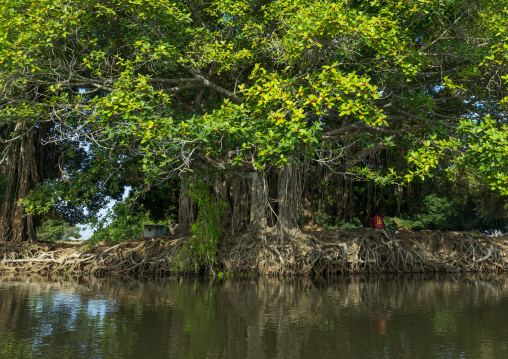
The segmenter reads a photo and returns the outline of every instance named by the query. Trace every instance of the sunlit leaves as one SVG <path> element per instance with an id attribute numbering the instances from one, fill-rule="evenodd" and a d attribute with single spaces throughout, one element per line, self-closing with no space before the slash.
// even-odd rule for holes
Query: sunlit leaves
<path id="1" fill-rule="evenodd" d="M 506 124 L 500 125 L 487 116 L 483 121 L 474 121 L 468 120 L 462 121 L 459 130 L 464 136 L 464 143 L 466 156 L 458 163 L 462 166 L 476 169 L 485 179 L 489 184 L 493 190 L 496 189 L 505 194 L 508 194 L 508 127 Z"/>
<path id="2" fill-rule="evenodd" d="M 354 166 L 349 169 L 367 179 L 411 180 L 415 176 L 427 176 L 439 168 L 459 168 L 460 158 L 472 156 L 484 163 L 483 152 L 505 159 L 494 135 L 478 138 L 486 143 L 478 147 L 472 143 L 474 126 L 457 127 L 459 119 L 474 119 L 481 128 L 486 112 L 503 117 L 498 103 L 505 95 L 507 48 L 506 42 L 507 12 L 503 3 L 494 1 L 473 11 L 461 1 L 431 0 L 332 2 L 303 0 L 253 1 L 214 0 L 205 2 L 156 0 L 66 1 L 7 0 L 0 5 L 0 86 L 3 98 L 11 101 L 0 109 L 0 118 L 42 118 L 78 128 L 82 137 L 122 154 L 119 162 L 130 156 L 135 156 L 146 175 L 151 178 L 189 169 L 195 159 L 224 169 L 242 165 L 250 170 L 305 159 L 314 160 L 327 151 L 334 154 L 331 165 Z M 367 166 L 371 151 L 396 148 L 409 172 L 384 169 L 378 173 Z M 505 169 L 499 165 L 497 172 L 483 172 L 489 181 L 504 180 L 498 176 Z M 349 140 L 351 147 L 350 164 L 342 151 Z M 500 128 L 503 120 L 498 120 L 489 127 Z"/>

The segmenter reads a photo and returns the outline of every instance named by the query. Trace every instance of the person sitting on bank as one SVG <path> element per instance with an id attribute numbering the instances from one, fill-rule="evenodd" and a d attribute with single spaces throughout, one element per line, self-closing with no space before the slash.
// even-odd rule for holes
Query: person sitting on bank
<path id="1" fill-rule="evenodd" d="M 377 214 L 371 219 L 373 221 L 374 227 L 375 228 L 383 229 L 385 227 L 383 219 L 383 217 Z"/>

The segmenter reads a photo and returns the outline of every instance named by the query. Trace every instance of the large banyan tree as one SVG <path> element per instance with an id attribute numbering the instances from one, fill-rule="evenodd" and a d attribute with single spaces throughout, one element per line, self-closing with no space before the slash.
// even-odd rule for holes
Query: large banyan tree
<path id="1" fill-rule="evenodd" d="M 233 233 L 247 229 L 276 228 L 279 238 L 311 217 L 317 190 L 315 184 L 325 179 L 333 184 L 332 192 L 338 201 L 337 216 L 345 216 L 352 203 L 351 194 L 354 179 L 394 185 L 399 192 L 415 177 L 426 178 L 436 171 L 465 171 L 480 178 L 495 190 L 507 194 L 508 163 L 505 85 L 507 57 L 508 10 L 503 1 L 456 0 L 356 1 L 263 0 L 255 1 L 234 0 L 182 1 L 150 0 L 4 0 L 0 6 L 0 109 L 2 194 L 19 191 L 3 197 L 2 228 L 15 228 L 17 221 L 10 213 L 22 213 L 17 201 L 43 180 L 28 169 L 43 144 L 69 143 L 86 150 L 105 179 L 133 176 L 150 184 L 181 176 L 179 224 L 184 232 L 198 213 L 187 190 L 195 181 L 204 183 L 217 201 L 227 203 L 223 225 Z M 39 186 L 37 199 L 25 203 L 31 211 L 46 210 L 64 198 L 80 205 L 91 182 L 82 180 L 83 173 L 76 171 L 60 179 L 74 184 L 58 192 L 58 181 L 51 183 L 51 191 Z M 32 130 L 49 120 L 53 131 Z M 28 141 L 31 147 L 30 158 L 22 145 Z M 139 172 L 132 176 L 132 163 L 138 164 Z"/>

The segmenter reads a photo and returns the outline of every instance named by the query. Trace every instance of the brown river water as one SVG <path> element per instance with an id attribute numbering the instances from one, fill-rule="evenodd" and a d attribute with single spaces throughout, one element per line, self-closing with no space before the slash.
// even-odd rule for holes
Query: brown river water
<path id="1" fill-rule="evenodd" d="M 0 358 L 254 358 L 508 358 L 508 275 L 434 275 L 358 276 L 317 279 L 232 278 L 219 280 L 207 278 L 118 279 L 15 277 L 0 276 Z"/>

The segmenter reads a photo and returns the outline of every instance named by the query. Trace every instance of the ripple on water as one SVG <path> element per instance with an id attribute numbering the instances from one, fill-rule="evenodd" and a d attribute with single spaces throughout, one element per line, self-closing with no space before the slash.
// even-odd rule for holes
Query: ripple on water
<path id="1" fill-rule="evenodd" d="M 137 358 L 141 357 L 202 358 L 401 358 L 408 357 L 431 358 L 505 358 L 508 334 L 504 321 L 508 314 L 508 277 L 456 276 L 415 276 L 369 276 L 312 280 L 304 278 L 285 280 L 266 278 L 211 281 L 200 279 L 177 280 L 170 278 L 141 282 L 136 280 L 120 281 L 109 279 L 83 279 L 76 281 L 0 277 L 0 358 L 30 357 L 43 358 Z"/>

